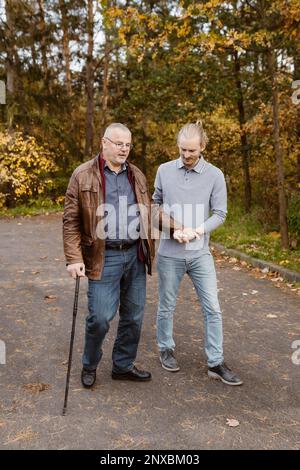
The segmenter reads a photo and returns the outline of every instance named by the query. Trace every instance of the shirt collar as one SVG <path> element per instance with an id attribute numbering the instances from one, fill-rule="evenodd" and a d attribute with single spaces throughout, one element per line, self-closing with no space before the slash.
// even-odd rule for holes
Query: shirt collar
<path id="1" fill-rule="evenodd" d="M 126 162 L 124 163 L 123 163 L 121 167 L 121 171 L 119 173 L 123 172 L 123 171 L 127 170 L 128 163 Z M 104 162 L 104 170 L 107 170 L 113 172 L 109 167 L 105 159 Z"/>
<path id="2" fill-rule="evenodd" d="M 205 161 L 203 155 L 201 155 L 199 160 L 196 166 L 191 169 L 192 170 L 198 173 L 201 173 L 205 164 Z M 185 168 L 184 164 L 180 156 L 179 159 L 177 161 L 177 167 L 178 169 Z"/>

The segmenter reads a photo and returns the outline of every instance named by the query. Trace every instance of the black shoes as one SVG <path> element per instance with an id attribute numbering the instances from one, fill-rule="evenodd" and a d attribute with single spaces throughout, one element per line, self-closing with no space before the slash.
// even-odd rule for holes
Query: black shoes
<path id="1" fill-rule="evenodd" d="M 243 381 L 239 377 L 233 373 L 229 367 L 224 362 L 214 367 L 208 368 L 208 376 L 213 379 L 220 380 L 227 385 L 236 386 L 242 385 Z M 112 370 L 112 379 L 117 380 L 146 381 L 151 380 L 151 373 L 146 371 L 140 370 L 133 366 L 133 369 L 127 372 L 123 373 L 117 373 Z M 85 388 L 91 388 L 94 384 L 96 380 L 96 370 L 91 370 L 83 368 L 81 375 L 81 379 L 82 383 Z"/>
<path id="2" fill-rule="evenodd" d="M 94 384 L 96 380 L 96 370 L 91 370 L 83 368 L 81 374 L 81 381 L 84 387 L 87 388 L 91 388 Z"/>
<path id="3" fill-rule="evenodd" d="M 150 373 L 146 371 L 140 370 L 133 366 L 133 369 L 127 372 L 123 373 L 117 373 L 113 371 L 112 372 L 112 379 L 117 380 L 122 380 L 143 381 L 147 381 L 151 380 L 151 373 Z"/>
<path id="4" fill-rule="evenodd" d="M 234 386 L 238 386 L 243 384 L 243 381 L 233 373 L 229 367 L 224 362 L 214 367 L 208 368 L 208 376 L 213 379 L 220 380 L 224 383 L 228 385 Z"/>
<path id="5" fill-rule="evenodd" d="M 151 380 L 151 373 L 137 369 L 134 365 L 132 370 L 124 373 L 118 373 L 112 372 L 112 379 L 117 380 L 122 380 L 143 381 L 147 381 Z M 82 385 L 86 388 L 91 388 L 94 384 L 96 380 L 96 370 L 90 370 L 83 367 L 81 374 L 81 379 Z"/>

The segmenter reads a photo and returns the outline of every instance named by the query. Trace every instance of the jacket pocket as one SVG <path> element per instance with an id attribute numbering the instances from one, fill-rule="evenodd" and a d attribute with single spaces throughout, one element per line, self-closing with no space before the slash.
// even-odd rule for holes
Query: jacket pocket
<path id="1" fill-rule="evenodd" d="M 80 192 L 81 199 L 81 203 L 83 207 L 94 207 L 96 208 L 99 204 L 99 195 L 96 187 L 90 186 L 83 186 L 85 187 L 81 187 Z"/>

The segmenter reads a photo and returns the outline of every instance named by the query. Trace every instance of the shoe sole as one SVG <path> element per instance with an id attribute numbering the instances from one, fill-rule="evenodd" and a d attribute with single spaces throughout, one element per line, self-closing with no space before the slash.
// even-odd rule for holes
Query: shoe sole
<path id="1" fill-rule="evenodd" d="M 229 382 L 227 381 L 217 374 L 213 372 L 209 371 L 208 372 L 208 377 L 213 379 L 215 380 L 219 380 L 221 381 L 225 384 L 232 386 L 238 386 L 243 385 L 243 381 L 235 382 L 237 383 Z"/>
<path id="2" fill-rule="evenodd" d="M 164 369 L 170 372 L 178 372 L 180 369 L 180 367 L 175 368 L 177 369 L 172 368 L 172 369 L 167 367 L 167 366 L 164 365 L 161 359 L 160 358 L 161 365 Z"/>
<path id="3" fill-rule="evenodd" d="M 112 374 L 112 379 L 115 380 L 126 380 L 130 381 L 143 382 L 149 381 L 153 378 L 152 377 L 144 378 L 133 378 L 118 376 L 113 376 Z"/>
<path id="4" fill-rule="evenodd" d="M 82 384 L 84 388 L 89 389 L 90 389 L 94 386 L 95 382 L 91 385 L 87 385 L 83 383 Z"/>

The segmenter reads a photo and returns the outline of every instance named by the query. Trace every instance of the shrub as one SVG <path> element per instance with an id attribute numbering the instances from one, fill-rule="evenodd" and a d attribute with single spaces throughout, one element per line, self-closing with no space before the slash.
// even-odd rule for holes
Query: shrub
<path id="1" fill-rule="evenodd" d="M 52 178 L 54 174 L 58 169 L 54 161 L 54 154 L 48 150 L 46 146 L 39 145 L 33 136 L 25 136 L 20 132 L 15 132 L 12 138 L 6 132 L 0 132 L 0 206 L 12 207 L 19 203 L 27 202 L 29 199 L 44 195 L 53 187 L 54 183 Z"/>

